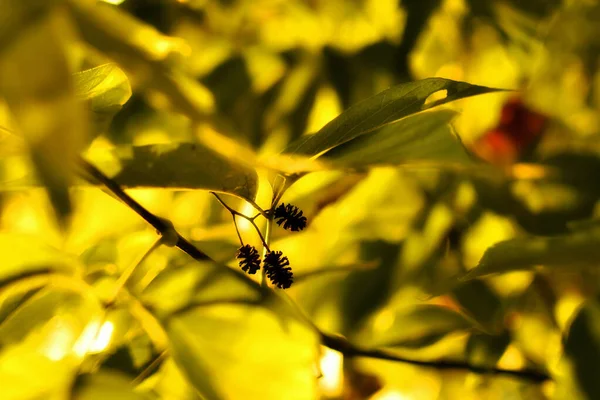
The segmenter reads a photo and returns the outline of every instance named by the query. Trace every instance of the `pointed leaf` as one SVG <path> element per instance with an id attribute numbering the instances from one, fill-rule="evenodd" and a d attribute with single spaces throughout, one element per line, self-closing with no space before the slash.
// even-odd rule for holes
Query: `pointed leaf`
<path id="1" fill-rule="evenodd" d="M 113 151 L 120 165 L 120 171 L 112 178 L 125 187 L 149 187 L 183 189 L 204 189 L 232 194 L 253 201 L 257 193 L 258 178 L 255 170 L 229 160 L 201 144 L 189 143 L 152 145 L 133 147 L 118 148 Z M 107 171 L 113 168 L 115 163 L 106 153 L 90 154 L 90 159 L 103 170 Z"/>
<path id="2" fill-rule="evenodd" d="M 394 165 L 412 162 L 467 162 L 471 160 L 461 142 L 453 132 L 449 124 L 457 113 L 450 110 L 442 110 L 413 115 L 387 126 L 371 134 L 361 136 L 349 142 L 340 145 L 325 153 L 322 158 L 332 162 L 336 165 L 340 164 L 355 167 L 362 167 L 381 164 L 389 164 Z"/>
<path id="3" fill-rule="evenodd" d="M 486 93 L 495 92 L 500 90 L 441 78 L 430 78 L 395 86 L 352 106 L 330 122 L 315 134 L 302 137 L 292 143 L 285 149 L 285 153 L 295 153 L 316 156 L 325 151 L 408 116 L 458 99 Z M 445 98 L 425 104 L 428 97 L 439 91 L 448 91 Z"/>
<path id="4" fill-rule="evenodd" d="M 580 229 L 563 235 L 550 237 L 533 236 L 508 240 L 499 243 L 486 250 L 477 267 L 467 273 L 464 279 L 471 279 L 494 273 L 500 273 L 519 270 L 531 270 L 540 265 L 551 268 L 568 268 L 576 266 L 597 266 L 600 259 L 600 226 L 592 226 L 587 229 Z"/>

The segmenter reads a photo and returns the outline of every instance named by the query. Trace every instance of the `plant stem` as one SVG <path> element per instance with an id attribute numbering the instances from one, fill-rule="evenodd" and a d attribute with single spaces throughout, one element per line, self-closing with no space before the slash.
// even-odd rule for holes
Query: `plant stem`
<path id="1" fill-rule="evenodd" d="M 329 348 L 340 352 L 347 357 L 365 357 L 406 363 L 409 364 L 439 370 L 462 370 L 479 374 L 505 375 L 528 380 L 540 383 L 545 381 L 552 380 L 551 376 L 545 372 L 531 369 L 511 370 L 494 367 L 486 367 L 474 365 L 462 361 L 444 360 L 428 361 L 416 360 L 399 356 L 383 350 L 371 349 L 364 349 L 352 344 L 342 337 L 335 336 L 320 332 L 321 340 L 322 344 Z"/>
<path id="2" fill-rule="evenodd" d="M 166 224 L 162 219 L 153 214 L 141 205 L 124 191 L 117 182 L 108 177 L 92 164 L 82 158 L 79 159 L 84 171 L 83 178 L 89 181 L 90 177 L 103 185 L 114 195 L 127 205 L 158 231 L 164 235 L 171 227 Z M 196 260 L 213 260 L 208 256 L 197 248 L 178 233 L 176 246 Z"/>
<path id="3" fill-rule="evenodd" d="M 240 242 L 240 246 L 244 246 L 244 244 L 240 233 L 239 230 L 236 219 L 236 215 L 232 214 L 232 217 L 234 225 L 236 232 L 237 235 Z"/>
<path id="4" fill-rule="evenodd" d="M 510 376 L 541 383 L 552 379 L 550 375 L 544 372 L 530 369 L 516 370 L 510 370 L 493 367 L 486 367 L 473 365 L 466 362 L 447 360 L 426 361 L 407 358 L 379 349 L 365 349 L 355 345 L 350 342 L 344 337 L 328 334 L 322 331 L 286 292 L 276 293 L 289 304 L 294 310 L 297 316 L 308 324 L 319 334 L 322 345 L 334 350 L 338 351 L 347 357 L 365 357 L 405 363 L 418 366 L 440 370 L 462 370 L 480 374 L 490 374 Z"/>
<path id="5" fill-rule="evenodd" d="M 260 229 L 256 224 L 254 220 L 260 215 L 265 215 L 269 221 L 269 217 L 266 212 L 260 213 L 253 217 L 249 217 L 241 213 L 227 205 L 215 192 L 211 192 L 217 199 L 221 204 L 224 207 L 231 213 L 234 219 L 235 228 L 241 243 L 243 246 L 243 242 L 234 216 L 239 216 L 247 220 L 253 226 L 256 231 L 262 242 L 264 247 L 270 252 L 268 243 L 265 239 Z"/>
<path id="6" fill-rule="evenodd" d="M 271 251 L 268 245 L 269 240 L 270 242 L 270 237 L 273 225 L 273 219 L 271 215 L 267 220 L 267 223 L 265 231 L 265 238 L 261 237 L 263 244 L 262 258 L 264 259 L 267 253 Z M 268 287 L 268 280 L 266 274 L 266 270 L 263 266 L 262 271 L 262 275 L 261 286 L 264 288 Z"/>

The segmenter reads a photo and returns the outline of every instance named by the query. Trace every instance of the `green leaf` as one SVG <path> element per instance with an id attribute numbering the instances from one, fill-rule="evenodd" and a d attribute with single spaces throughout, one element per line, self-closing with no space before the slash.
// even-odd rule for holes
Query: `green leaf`
<path id="1" fill-rule="evenodd" d="M 253 201 L 257 193 L 258 177 L 255 170 L 229 160 L 201 144 L 187 143 L 177 143 L 118 148 L 113 151 L 120 165 L 120 171 L 112 177 L 124 187 L 147 187 L 181 189 L 202 189 L 232 194 L 247 200 Z M 91 161 L 105 171 L 110 170 L 115 165 L 113 160 L 106 161 L 106 153 L 99 153 L 95 159 L 93 153 L 90 157 Z"/>
<path id="2" fill-rule="evenodd" d="M 597 266 L 600 259 L 600 227 L 592 226 L 587 229 L 580 229 L 563 235 L 550 237 L 531 236 L 503 241 L 493 246 L 486 251 L 477 266 L 466 274 L 464 279 L 471 279 L 495 273 L 501 273 L 519 270 L 531 270 L 540 265 L 549 268 L 569 268 L 577 266 L 588 267 Z"/>
<path id="3" fill-rule="evenodd" d="M 252 307 L 228 305 L 199 307 L 189 312 L 170 319 L 166 325 L 175 360 L 201 394 L 210 399 L 289 399 L 287 400 L 317 398 L 315 364 L 318 351 L 318 337 L 313 330 L 295 320 L 286 319 L 284 323 L 277 314 L 262 307 Z M 258 380 L 265 384 L 257 384 Z"/>
<path id="4" fill-rule="evenodd" d="M 373 332 L 373 342 L 372 346 L 379 347 L 395 347 L 420 348 L 433 344 L 449 334 L 466 331 L 477 328 L 476 324 L 462 314 L 451 309 L 444 307 L 424 304 L 415 306 L 406 310 L 400 311 L 395 314 L 393 325 L 381 333 Z"/>
<path id="5" fill-rule="evenodd" d="M 79 98 L 87 101 L 89 107 L 93 114 L 94 132 L 97 135 L 106 131 L 113 117 L 129 99 L 132 93 L 130 84 L 126 75 L 119 67 L 114 64 L 105 64 L 97 67 L 79 72 L 73 75 L 75 94 Z"/>
<path id="6" fill-rule="evenodd" d="M 113 59 L 126 69 L 140 86 L 148 90 L 163 94 L 172 106 L 192 119 L 202 119 L 214 109 L 214 101 L 212 95 L 205 87 L 175 67 L 176 59 L 181 56 L 183 44 L 180 40 L 163 35 L 152 27 L 139 21 L 120 10 L 110 6 L 93 2 L 69 1 L 75 21 L 82 36 L 89 44 Z"/>
<path id="7" fill-rule="evenodd" d="M 237 302 L 242 303 L 254 303 L 259 302 L 262 295 L 262 290 L 259 284 L 253 281 L 242 273 L 225 266 L 209 262 L 200 263 L 190 258 L 186 255 L 180 255 L 178 251 L 175 256 L 170 259 L 168 266 L 145 287 L 140 297 L 157 315 L 166 316 L 175 313 L 182 312 L 199 304 L 209 304 Z"/>
<path id="8" fill-rule="evenodd" d="M 85 70 L 74 74 L 73 77 L 76 95 L 80 98 L 88 100 L 93 111 L 98 112 L 112 111 L 115 106 L 119 108 L 125 104 L 131 95 L 131 87 L 128 79 L 126 75 L 119 67 L 114 64 L 105 64 L 100 66 Z"/>
<path id="9" fill-rule="evenodd" d="M 131 378 L 113 371 L 105 370 L 92 374 L 82 375 L 78 377 L 76 382 L 72 391 L 72 398 L 76 400 L 102 400 L 106 399 L 117 400 L 139 400 L 148 399 L 149 397 L 145 396 L 138 392 L 134 391 L 134 387 L 131 383 Z"/>
<path id="10" fill-rule="evenodd" d="M 87 135 L 87 120 L 82 104 L 78 103 L 72 89 L 71 74 L 65 53 L 65 47 L 70 38 L 67 33 L 70 27 L 58 13 L 51 13 L 22 32 L 4 52 L 0 58 L 0 96 L 3 96 L 15 117 L 19 131 L 24 137 L 29 146 L 31 158 L 39 178 L 46 188 L 60 224 L 65 226 L 72 209 L 68 188 L 72 177 L 73 165 Z"/>
<path id="11" fill-rule="evenodd" d="M 302 137 L 290 144 L 283 152 L 316 156 L 325 151 L 408 116 L 452 101 L 471 96 L 499 91 L 500 90 L 441 78 L 429 78 L 422 80 L 398 85 L 360 102 L 352 106 L 330 122 L 315 134 Z M 446 96 L 442 99 L 425 104 L 428 97 L 440 91 L 446 91 Z"/>
<path id="12" fill-rule="evenodd" d="M 582 392 L 586 394 L 588 399 L 596 399 L 600 398 L 600 383 L 598 380 L 598 371 L 600 368 L 600 304 L 593 300 L 586 303 L 577 314 L 571 325 L 568 336 L 565 343 L 565 352 L 573 365 L 577 383 Z"/>
<path id="13" fill-rule="evenodd" d="M 471 159 L 460 141 L 449 126 L 450 121 L 458 114 L 451 110 L 440 110 L 410 116 L 368 135 L 364 135 L 336 147 L 324 154 L 322 158 L 337 164 L 355 167 L 362 167 L 380 164 L 402 164 L 412 162 L 469 162 Z"/>

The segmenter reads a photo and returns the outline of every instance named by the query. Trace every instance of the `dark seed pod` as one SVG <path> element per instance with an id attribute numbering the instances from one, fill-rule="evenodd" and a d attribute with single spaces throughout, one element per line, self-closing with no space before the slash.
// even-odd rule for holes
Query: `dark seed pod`
<path id="1" fill-rule="evenodd" d="M 247 244 L 239 248 L 236 256 L 239 260 L 239 265 L 243 271 L 249 274 L 255 274 L 260 268 L 260 256 L 256 248 Z"/>
<path id="2" fill-rule="evenodd" d="M 271 251 L 266 254 L 263 261 L 263 266 L 266 272 L 267 277 L 269 278 L 273 285 L 283 289 L 289 288 L 293 282 L 293 274 L 291 269 L 289 266 L 289 261 L 287 257 L 282 255 L 282 251 Z"/>
<path id="3" fill-rule="evenodd" d="M 280 227 L 283 223 L 283 228 L 287 230 L 295 231 L 299 231 L 303 230 L 306 226 L 307 220 L 305 216 L 303 216 L 303 212 L 296 207 L 290 204 L 285 205 L 282 203 L 275 209 L 274 216 L 276 222 Z"/>

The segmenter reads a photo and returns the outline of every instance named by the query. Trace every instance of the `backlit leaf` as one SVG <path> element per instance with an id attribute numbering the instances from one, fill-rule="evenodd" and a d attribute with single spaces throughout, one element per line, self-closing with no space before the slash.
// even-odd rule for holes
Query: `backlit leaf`
<path id="1" fill-rule="evenodd" d="M 114 64 L 105 64 L 100 66 L 82 71 L 73 75 L 74 86 L 76 96 L 81 99 L 86 100 L 93 116 L 95 134 L 99 134 L 106 131 L 114 115 L 118 112 L 131 96 L 131 88 L 128 78 L 120 68 Z"/>
<path id="2" fill-rule="evenodd" d="M 381 164 L 402 164 L 412 162 L 469 162 L 470 158 L 459 140 L 453 132 L 449 124 L 456 113 L 450 110 L 442 110 L 414 115 L 387 126 L 372 134 L 364 135 L 336 147 L 324 154 L 323 158 L 336 164 L 360 167 Z"/>
<path id="3" fill-rule="evenodd" d="M 395 86 L 350 107 L 315 134 L 301 137 L 286 148 L 284 152 L 316 156 L 325 151 L 408 116 L 455 100 L 481 94 L 494 92 L 499 90 L 441 78 L 431 78 Z M 439 91 L 446 91 L 446 96 L 442 99 L 425 104 L 428 97 Z"/>

